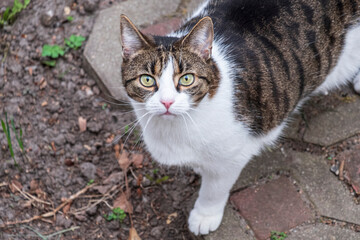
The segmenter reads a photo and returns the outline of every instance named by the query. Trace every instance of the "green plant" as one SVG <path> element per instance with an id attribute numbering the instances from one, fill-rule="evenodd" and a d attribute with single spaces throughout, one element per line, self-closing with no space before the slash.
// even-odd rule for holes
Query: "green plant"
<path id="1" fill-rule="evenodd" d="M 67 19 L 67 21 L 71 22 L 75 19 L 74 18 L 73 16 L 69 16 L 65 19 Z"/>
<path id="2" fill-rule="evenodd" d="M 270 239 L 273 240 L 283 240 L 288 237 L 287 236 L 284 232 L 283 232 L 271 231 L 271 234 Z"/>
<path id="3" fill-rule="evenodd" d="M 153 177 L 148 174 L 147 174 L 144 176 L 150 180 L 150 181 L 155 183 L 156 184 L 160 184 L 168 180 L 169 178 L 169 176 L 166 176 L 160 177 L 159 173 L 158 175 L 159 169 L 157 168 L 156 167 L 153 171 L 153 173 L 154 177 Z"/>
<path id="4" fill-rule="evenodd" d="M 85 41 L 85 37 L 79 36 L 71 35 L 69 39 L 65 39 L 65 42 L 64 40 L 66 46 L 55 45 L 51 45 L 45 44 L 42 49 L 42 57 L 48 57 L 52 60 L 45 60 L 41 62 L 46 65 L 51 67 L 55 67 L 56 65 L 56 60 L 60 57 L 64 56 L 65 53 L 70 49 L 77 49 L 82 46 L 83 41 Z"/>
<path id="5" fill-rule="evenodd" d="M 87 184 L 87 186 L 88 186 L 94 183 L 94 179 L 90 179 Z"/>
<path id="6" fill-rule="evenodd" d="M 1 119 L 1 125 L 4 132 L 6 136 L 7 141 L 10 153 L 11 156 L 14 162 L 14 164 L 16 167 L 20 167 L 19 166 L 15 158 L 12 140 L 11 137 L 10 128 L 7 116 L 7 114 L 5 111 L 5 121 Z M 23 136 L 23 132 L 20 126 L 19 132 L 18 133 L 15 127 L 15 124 L 13 119 L 11 119 L 11 123 L 12 131 L 14 132 L 15 136 L 15 137 L 20 148 L 20 151 L 23 156 L 25 156 L 25 152 L 24 147 L 22 136 Z"/>
<path id="7" fill-rule="evenodd" d="M 81 36 L 72 35 L 68 38 L 70 39 L 65 39 L 65 44 L 69 47 L 76 50 L 77 49 L 82 46 L 82 44 L 86 39 L 85 37 Z"/>
<path id="8" fill-rule="evenodd" d="M 117 220 L 121 222 L 126 218 L 126 213 L 121 208 L 117 207 L 118 208 L 114 208 L 111 213 L 107 215 L 105 214 L 104 216 L 107 221 Z"/>
<path id="9" fill-rule="evenodd" d="M 13 6 L 11 7 L 7 7 L 3 14 L 1 15 L 0 16 L 0 26 L 7 25 L 5 24 L 10 24 L 14 22 L 17 15 L 29 5 L 30 1 L 31 0 L 24 0 L 24 2 L 22 3 L 18 0 L 14 0 Z"/>

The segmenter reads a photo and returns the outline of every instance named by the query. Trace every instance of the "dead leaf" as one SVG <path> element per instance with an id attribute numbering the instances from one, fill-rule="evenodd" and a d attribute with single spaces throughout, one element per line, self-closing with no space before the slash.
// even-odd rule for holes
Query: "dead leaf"
<path id="1" fill-rule="evenodd" d="M 142 165 L 144 157 L 142 154 L 133 154 L 132 157 L 132 161 L 133 165 L 137 168 L 142 168 Z"/>
<path id="2" fill-rule="evenodd" d="M 137 233 L 134 227 L 133 227 L 131 228 L 130 228 L 129 232 L 129 236 L 128 240 L 141 240 L 141 239 Z"/>
<path id="3" fill-rule="evenodd" d="M 129 153 L 127 151 L 123 151 L 120 156 L 119 155 L 118 162 L 119 164 L 121 169 L 126 173 L 128 168 L 131 163 L 131 161 L 129 159 Z"/>
<path id="4" fill-rule="evenodd" d="M 166 224 L 170 224 L 178 215 L 177 212 L 175 212 L 169 215 L 168 216 L 166 222 Z"/>
<path id="5" fill-rule="evenodd" d="M 128 201 L 125 193 L 123 192 L 114 200 L 113 207 L 114 208 L 120 208 L 126 212 L 130 214 L 134 213 L 133 212 L 133 208 L 132 204 Z"/>
<path id="6" fill-rule="evenodd" d="M 41 106 L 44 107 L 48 105 L 48 103 L 49 102 L 45 101 L 41 103 Z"/>
<path id="7" fill-rule="evenodd" d="M 87 120 L 81 117 L 80 118 L 79 116 L 78 121 L 80 132 L 82 132 L 86 131 L 87 125 Z"/>
<path id="8" fill-rule="evenodd" d="M 30 66 L 28 69 L 28 71 L 30 76 L 34 75 L 33 74 L 33 70 Z M 25 36 L 25 38 L 26 38 L 26 37 Z"/>
<path id="9" fill-rule="evenodd" d="M 115 172 L 113 173 L 103 181 L 103 184 L 108 185 L 108 184 L 112 184 L 113 185 L 118 184 L 124 180 L 124 172 Z"/>
<path id="10" fill-rule="evenodd" d="M 115 154 L 116 159 L 119 159 L 120 157 L 120 146 L 121 145 L 117 144 L 114 146 Z"/>
<path id="11" fill-rule="evenodd" d="M 65 215 L 69 212 L 72 202 L 71 200 L 70 202 L 63 207 L 63 212 Z"/>
<path id="12" fill-rule="evenodd" d="M 51 146 L 53 151 L 56 152 L 56 150 L 55 143 L 53 142 L 51 142 Z"/>
<path id="13" fill-rule="evenodd" d="M 47 82 L 44 80 L 45 81 L 41 81 L 41 83 L 39 87 L 41 90 L 45 88 L 47 86 Z"/>
<path id="14" fill-rule="evenodd" d="M 112 143 L 113 139 L 114 141 L 115 135 L 111 134 L 113 135 L 111 135 L 106 139 L 106 143 L 108 144 Z"/>
<path id="15" fill-rule="evenodd" d="M 85 148 L 89 151 L 91 150 L 91 147 L 90 146 L 85 144 L 84 147 Z"/>
<path id="16" fill-rule="evenodd" d="M 37 180 L 33 179 L 32 181 L 31 179 L 30 186 L 30 193 L 32 193 L 36 191 L 37 188 L 38 190 L 39 186 L 39 182 Z"/>
<path id="17" fill-rule="evenodd" d="M 15 189 L 14 185 L 20 189 L 20 191 L 23 187 L 22 184 L 18 181 L 14 179 L 15 180 L 12 180 L 10 185 L 9 186 L 12 193 L 13 193 L 17 192 L 16 187 Z"/>

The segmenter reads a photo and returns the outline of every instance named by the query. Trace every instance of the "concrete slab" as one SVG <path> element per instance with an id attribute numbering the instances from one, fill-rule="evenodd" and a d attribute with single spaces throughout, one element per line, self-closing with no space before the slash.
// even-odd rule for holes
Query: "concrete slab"
<path id="1" fill-rule="evenodd" d="M 280 149 L 274 149 L 270 151 L 268 150 L 262 152 L 262 154 L 258 156 L 251 160 L 243 170 L 239 177 L 237 181 L 234 185 L 232 189 L 234 191 L 243 188 L 247 187 L 257 182 L 258 178 L 265 177 L 280 170 L 289 170 L 289 160 L 284 152 Z"/>
<path id="2" fill-rule="evenodd" d="M 329 166 L 325 161 L 325 157 L 311 155 L 307 153 L 299 153 L 293 152 L 289 154 L 292 158 L 291 162 L 292 176 L 299 181 L 298 182 L 301 187 L 315 206 L 320 215 L 351 223 L 360 224 L 360 206 L 355 204 L 349 191 L 345 185 L 336 178 L 329 170 Z"/>
<path id="3" fill-rule="evenodd" d="M 236 210 L 235 210 L 228 204 L 225 209 L 224 216 L 223 220 L 218 230 L 210 234 L 203 237 L 204 240 L 217 240 L 221 239 L 226 240 L 255 240 L 254 234 L 245 221 L 238 213 Z"/>
<path id="4" fill-rule="evenodd" d="M 232 195 L 230 200 L 239 211 L 241 215 L 245 218 L 254 232 L 256 237 L 261 240 L 269 238 L 271 231 L 277 231 L 284 232 L 288 231 L 292 228 L 310 220 L 314 219 L 314 215 L 303 201 L 301 196 L 289 178 L 283 176 L 278 179 L 259 186 L 248 188 Z"/>
<path id="5" fill-rule="evenodd" d="M 360 234 L 359 232 L 355 232 L 348 229 L 343 229 L 337 226 L 331 226 L 323 224 L 317 224 L 313 225 L 303 226 L 291 230 L 286 239 L 287 240 L 302 240 L 306 239 L 321 240 L 355 240 L 360 239 Z"/>
<path id="6" fill-rule="evenodd" d="M 98 84 L 105 93 L 110 94 L 117 99 L 122 100 L 126 100 L 126 95 L 121 82 L 121 73 L 120 68 L 122 60 L 121 57 L 121 46 L 119 38 L 120 32 L 120 15 L 125 14 L 132 20 L 135 25 L 139 26 L 151 23 L 160 18 L 161 16 L 168 15 L 176 11 L 181 1 L 182 0 L 133 0 L 122 2 L 108 9 L 101 11 L 97 19 L 84 51 L 84 66 L 91 75 L 97 80 Z"/>
<path id="7" fill-rule="evenodd" d="M 345 169 L 344 175 L 344 179 L 353 187 L 354 191 L 358 194 L 360 194 L 360 144 L 357 145 L 352 147 L 348 150 L 338 155 L 337 158 L 340 160 L 345 161 L 344 166 L 344 171 Z"/>
<path id="8" fill-rule="evenodd" d="M 305 142 L 317 144 L 323 146 L 329 146 L 340 141 L 352 136 L 360 132 L 360 97 L 355 95 L 351 95 L 345 98 L 339 98 L 336 103 L 332 106 L 327 106 L 329 107 L 327 111 L 321 112 L 314 116 L 309 116 L 308 128 L 306 130 L 303 138 Z"/>

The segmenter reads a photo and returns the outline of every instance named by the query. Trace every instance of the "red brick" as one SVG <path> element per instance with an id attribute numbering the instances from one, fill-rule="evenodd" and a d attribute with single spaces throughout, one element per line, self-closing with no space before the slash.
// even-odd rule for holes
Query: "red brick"
<path id="1" fill-rule="evenodd" d="M 296 226 L 313 218 L 313 215 L 310 209 L 306 206 L 296 188 L 287 177 L 280 177 L 280 178 L 260 186 L 248 188 L 232 195 L 230 199 L 233 204 L 240 213 L 247 221 L 254 232 L 256 237 L 261 240 L 269 238 L 271 231 L 281 231 L 285 232 Z"/>
<path id="2" fill-rule="evenodd" d="M 181 22 L 181 18 L 173 18 L 165 22 L 161 22 L 154 25 L 149 26 L 141 30 L 142 33 L 148 34 L 161 36 L 165 36 L 166 34 L 170 33 L 175 30 L 177 30 L 180 26 Z"/>

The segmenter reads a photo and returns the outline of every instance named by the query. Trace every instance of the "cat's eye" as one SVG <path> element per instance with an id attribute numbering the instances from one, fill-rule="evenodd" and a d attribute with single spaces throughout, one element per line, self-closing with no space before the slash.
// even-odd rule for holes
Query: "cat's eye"
<path id="1" fill-rule="evenodd" d="M 148 75 L 141 75 L 140 79 L 140 83 L 145 87 L 153 87 L 155 84 L 155 79 L 152 77 Z"/>
<path id="2" fill-rule="evenodd" d="M 193 74 L 187 74 L 183 76 L 179 79 L 179 84 L 183 86 L 189 86 L 194 82 L 194 78 L 195 79 Z"/>

